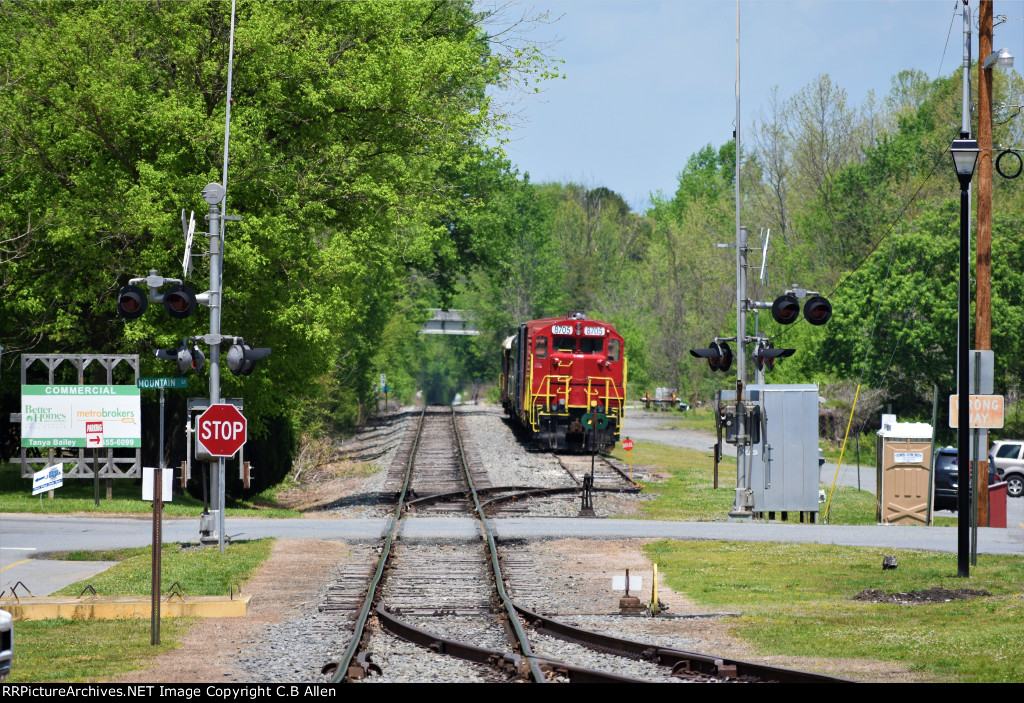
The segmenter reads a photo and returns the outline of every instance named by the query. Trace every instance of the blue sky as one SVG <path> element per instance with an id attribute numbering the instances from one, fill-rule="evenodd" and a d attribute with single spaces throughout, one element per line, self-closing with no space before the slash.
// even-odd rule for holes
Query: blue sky
<path id="1" fill-rule="evenodd" d="M 565 79 L 546 82 L 542 95 L 523 97 L 516 107 L 520 115 L 505 151 L 521 171 L 529 172 L 533 182 L 572 181 L 592 187 L 603 186 L 620 193 L 636 210 L 645 208 L 650 192 L 674 193 L 677 175 L 689 156 L 706 144 L 720 145 L 731 138 L 735 117 L 736 0 L 579 0 L 555 2 L 520 2 L 518 11 L 550 12 L 559 21 L 532 29 L 527 37 L 535 42 L 555 42 L 550 54 L 563 60 Z M 859 105 L 871 89 L 882 99 L 889 91 L 891 77 L 903 69 L 917 68 L 932 78 L 952 73 L 962 64 L 963 38 L 959 0 L 821 0 L 813 1 L 744 0 L 740 2 L 741 141 L 774 85 L 787 99 L 822 73 L 846 91 L 851 105 Z M 995 1 L 995 48 L 1007 47 L 1016 57 L 1016 71 L 1024 67 L 1024 1 Z M 977 59 L 977 0 L 973 0 L 972 57 Z"/>

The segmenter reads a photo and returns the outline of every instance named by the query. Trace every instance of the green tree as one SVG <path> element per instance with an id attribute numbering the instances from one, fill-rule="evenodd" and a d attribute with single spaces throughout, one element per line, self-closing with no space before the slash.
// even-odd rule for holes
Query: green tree
<path id="1" fill-rule="evenodd" d="M 425 272 L 441 281 L 468 262 L 486 261 L 488 242 L 460 225 L 478 209 L 496 168 L 483 143 L 496 127 L 485 90 L 518 68 L 536 65 L 537 54 L 528 50 L 519 60 L 494 53 L 469 2 L 410 3 L 238 3 L 227 207 L 245 219 L 226 228 L 224 330 L 275 350 L 250 378 L 225 378 L 224 393 L 244 396 L 257 433 L 265 417 L 297 418 L 330 393 L 349 410 L 370 399 L 375 349 L 411 272 Z M 0 310 L 0 339 L 13 359 L 18 351 L 141 353 L 146 374 L 162 373 L 150 351 L 204 330 L 205 314 L 175 322 L 155 311 L 127 324 L 114 318 L 114 297 L 121 284 L 152 269 L 174 276 L 182 251 L 178 210 L 197 207 L 202 186 L 221 177 L 230 6 L 220 2 L 141 3 L 127 2 L 7 3 L 0 4 L 0 155 L 5 198 L 0 204 L 4 256 Z M 204 289 L 202 265 L 192 286 Z"/>

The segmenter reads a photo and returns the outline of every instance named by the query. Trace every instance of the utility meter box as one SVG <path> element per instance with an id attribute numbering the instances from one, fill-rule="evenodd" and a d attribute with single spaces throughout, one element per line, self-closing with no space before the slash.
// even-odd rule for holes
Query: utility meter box
<path id="1" fill-rule="evenodd" d="M 750 431 L 757 441 L 746 447 L 754 512 L 807 512 L 813 523 L 819 510 L 818 417 L 819 399 L 818 386 L 811 384 L 757 384 L 746 387 L 744 401 L 758 407 L 754 414 L 760 422 L 759 436 Z M 735 413 L 735 390 L 722 390 L 721 395 L 721 412 L 727 412 L 730 400 Z"/>
<path id="2" fill-rule="evenodd" d="M 931 456 L 932 426 L 926 423 L 906 423 L 892 422 L 878 432 L 879 449 L 876 470 L 876 520 L 883 523 L 898 524 L 927 524 L 927 511 L 932 461 Z"/>

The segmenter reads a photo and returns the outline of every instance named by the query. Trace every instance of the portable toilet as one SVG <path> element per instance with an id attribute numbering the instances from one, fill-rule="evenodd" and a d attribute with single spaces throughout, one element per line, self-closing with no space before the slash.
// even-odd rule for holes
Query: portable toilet
<path id="1" fill-rule="evenodd" d="M 878 433 L 878 460 L 876 466 L 876 520 L 881 523 L 926 525 L 930 483 L 932 426 L 926 423 L 904 423 L 894 422 L 884 426 Z"/>

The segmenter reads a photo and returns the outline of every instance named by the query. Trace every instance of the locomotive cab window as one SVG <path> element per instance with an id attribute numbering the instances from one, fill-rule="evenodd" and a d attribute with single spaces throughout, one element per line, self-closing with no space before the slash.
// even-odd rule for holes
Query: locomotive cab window
<path id="1" fill-rule="evenodd" d="M 580 352 L 586 354 L 597 354 L 602 352 L 604 339 L 599 337 L 595 338 L 591 337 L 584 337 L 580 339 Z"/>
<path id="2" fill-rule="evenodd" d="M 570 336 L 554 336 L 553 339 L 554 347 L 555 351 L 562 352 L 568 352 L 570 353 L 575 351 L 575 339 Z"/>
<path id="3" fill-rule="evenodd" d="M 617 339 L 610 339 L 608 347 L 608 361 L 618 361 L 620 357 L 620 341 Z"/>
<path id="4" fill-rule="evenodd" d="M 541 336 L 537 338 L 535 346 L 535 354 L 538 359 L 542 359 L 546 358 L 548 350 L 548 341 L 546 336 Z"/>

